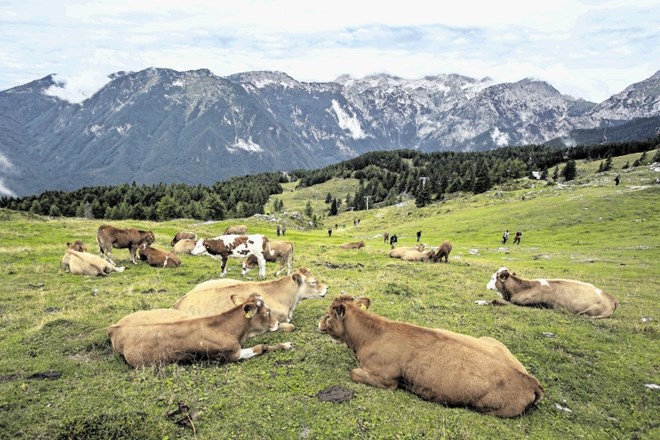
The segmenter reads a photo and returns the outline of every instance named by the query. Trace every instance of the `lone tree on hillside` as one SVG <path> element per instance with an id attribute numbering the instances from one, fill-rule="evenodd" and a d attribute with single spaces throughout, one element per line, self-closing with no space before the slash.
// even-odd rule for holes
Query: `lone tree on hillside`
<path id="1" fill-rule="evenodd" d="M 564 181 L 571 181 L 575 179 L 577 173 L 576 170 L 576 165 L 574 160 L 571 159 L 567 161 L 567 162 L 561 173 L 562 177 L 563 177 Z"/>

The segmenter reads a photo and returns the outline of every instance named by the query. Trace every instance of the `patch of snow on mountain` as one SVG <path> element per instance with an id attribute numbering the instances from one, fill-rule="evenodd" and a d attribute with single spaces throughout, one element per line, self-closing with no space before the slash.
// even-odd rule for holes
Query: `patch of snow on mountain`
<path id="1" fill-rule="evenodd" d="M 501 146 L 505 146 L 509 144 L 509 136 L 507 133 L 501 132 L 500 131 L 498 127 L 494 127 L 494 128 L 491 134 L 491 138 L 496 145 Z"/>
<path id="2" fill-rule="evenodd" d="M 94 124 L 86 128 L 86 130 L 87 132 L 92 134 L 92 135 L 96 136 L 100 135 L 102 129 L 101 125 L 97 124 Z"/>
<path id="3" fill-rule="evenodd" d="M 225 147 L 230 153 L 234 153 L 240 150 L 246 151 L 252 153 L 260 153 L 264 151 L 262 147 L 258 144 L 253 142 L 251 137 L 247 140 L 241 139 L 237 139 L 236 143 L 230 146 Z"/>
<path id="4" fill-rule="evenodd" d="M 133 126 L 129 123 L 127 123 L 120 126 L 113 128 L 116 130 L 118 134 L 123 136 L 126 135 L 131 128 Z"/>
<path id="5" fill-rule="evenodd" d="M 350 115 L 342 109 L 340 105 L 334 98 L 331 102 L 332 103 L 332 107 L 337 117 L 339 127 L 344 130 L 348 131 L 353 139 L 364 139 L 366 136 L 359 122 L 355 116 Z"/>

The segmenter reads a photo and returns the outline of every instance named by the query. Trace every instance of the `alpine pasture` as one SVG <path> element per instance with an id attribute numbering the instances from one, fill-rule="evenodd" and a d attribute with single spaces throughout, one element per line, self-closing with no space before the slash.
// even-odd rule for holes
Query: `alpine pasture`
<path id="1" fill-rule="evenodd" d="M 597 162 L 579 163 L 576 181 L 551 185 L 525 178 L 476 196 L 465 194 L 418 209 L 411 199 L 394 206 L 322 218 L 323 227 L 311 230 L 284 213 L 276 223 L 263 216 L 209 223 L 185 219 L 161 223 L 51 218 L 4 210 L 0 211 L 0 353 L 0 438 L 56 439 L 61 438 L 335 439 L 340 438 L 454 439 L 659 438 L 660 413 L 660 185 L 654 183 L 659 175 L 647 165 L 621 171 L 622 165 L 640 155 L 615 158 L 612 171 L 596 174 Z M 154 231 L 158 248 L 167 249 L 176 231 L 195 231 L 200 238 L 217 236 L 234 223 L 274 239 L 277 224 L 288 227 L 284 239 L 295 243 L 294 269 L 304 266 L 330 287 L 325 298 L 304 300 L 294 312 L 295 333 L 266 333 L 243 344 L 292 342 L 294 348 L 227 365 L 205 362 L 133 370 L 111 348 L 105 328 L 134 311 L 170 306 L 196 284 L 220 276 L 220 262 L 206 256 L 182 255 L 179 268 L 154 268 L 143 262 L 133 266 L 126 249 L 113 250 L 113 258 L 127 270 L 101 278 L 70 275 L 59 268 L 68 241 L 82 240 L 90 252 L 97 253 L 96 230 L 102 223 Z M 390 391 L 351 382 L 350 371 L 357 366 L 351 350 L 318 332 L 318 322 L 333 299 L 342 292 L 372 299 L 370 311 L 385 317 L 476 336 L 490 336 L 500 340 L 543 385 L 546 395 L 529 414 L 505 420 L 460 408 L 448 408 L 422 400 L 404 390 Z M 485 288 L 492 274 L 503 265 L 525 278 L 567 278 L 591 283 L 615 296 L 621 305 L 609 319 L 593 320 L 562 311 L 536 308 L 478 306 L 474 301 L 495 299 L 498 294 Z M 383 243 L 382 232 L 398 235 L 398 246 L 414 246 L 418 229 L 423 231 L 421 241 L 432 248 L 449 239 L 454 247 L 447 263 L 416 263 L 388 258 L 389 246 Z M 322 200 L 329 191 L 342 198 L 355 181 L 331 181 L 317 187 L 294 190 L 291 184 L 281 196 L 285 210 L 303 213 L 308 199 L 319 217 L 330 208 Z M 500 243 L 503 230 L 523 232 L 521 245 Z M 324 401 L 321 392 L 335 386 L 346 398 Z M 230 258 L 228 277 L 240 279 L 240 260 Z M 366 247 L 355 250 L 339 249 L 340 243 L 364 240 Z M 273 278 L 278 265 L 269 263 L 267 278 Z M 621 185 L 614 186 L 615 175 L 621 174 Z"/>

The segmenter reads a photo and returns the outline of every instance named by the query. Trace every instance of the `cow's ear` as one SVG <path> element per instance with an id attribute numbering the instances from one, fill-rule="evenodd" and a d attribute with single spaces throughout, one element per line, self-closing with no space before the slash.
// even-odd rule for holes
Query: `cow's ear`
<path id="1" fill-rule="evenodd" d="M 257 310 L 257 306 L 253 303 L 246 303 L 243 307 L 243 309 L 245 313 L 245 318 L 249 319 L 253 317 L 256 314 Z"/>
<path id="2" fill-rule="evenodd" d="M 67 248 L 71 248 L 72 246 L 73 245 L 69 242 L 66 243 L 67 247 Z"/>
<path id="3" fill-rule="evenodd" d="M 299 274 L 295 273 L 292 276 L 292 278 L 296 284 L 300 285 L 303 283 L 303 279 L 302 278 Z"/>
<path id="4" fill-rule="evenodd" d="M 234 294 L 230 296 L 231 301 L 236 305 L 240 305 L 244 303 L 245 301 L 245 299 L 241 296 L 238 294 Z"/>
<path id="5" fill-rule="evenodd" d="M 369 308 L 370 306 L 370 299 L 366 297 L 359 297 L 355 302 L 358 307 L 363 310 L 365 310 Z"/>
<path id="6" fill-rule="evenodd" d="M 346 309 L 344 304 L 338 304 L 333 308 L 334 310 L 334 314 L 337 319 L 341 320 L 345 317 L 345 313 Z"/>
<path id="7" fill-rule="evenodd" d="M 499 277 L 501 281 L 505 281 L 509 276 L 509 272 L 507 271 L 502 271 L 499 276 Z"/>

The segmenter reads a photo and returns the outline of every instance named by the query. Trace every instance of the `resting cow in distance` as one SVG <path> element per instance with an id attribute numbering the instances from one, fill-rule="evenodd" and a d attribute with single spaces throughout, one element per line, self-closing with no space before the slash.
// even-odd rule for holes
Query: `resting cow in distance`
<path id="1" fill-rule="evenodd" d="M 129 365 L 133 368 L 177 362 L 190 362 L 196 360 L 206 360 L 222 362 L 233 362 L 257 356 L 270 351 L 292 349 L 290 342 L 273 345 L 259 344 L 249 348 L 242 348 L 241 344 L 248 338 L 270 331 L 278 330 L 278 322 L 272 315 L 260 297 L 252 295 L 244 302 L 237 301 L 237 305 L 228 311 L 221 314 L 204 317 L 194 317 L 173 309 L 159 309 L 140 311 L 125 317 L 115 324 L 106 329 L 112 344 L 113 350 L 121 354 Z"/>
<path id="2" fill-rule="evenodd" d="M 190 255 L 196 244 L 196 240 L 190 239 L 183 239 L 174 244 L 173 252 L 179 255 L 186 254 Z"/>
<path id="3" fill-rule="evenodd" d="M 476 338 L 440 329 L 432 329 L 398 321 L 392 321 L 369 312 L 370 299 L 343 295 L 333 301 L 319 324 L 319 330 L 340 342 L 344 342 L 354 353 L 359 366 L 351 371 L 351 379 L 355 382 L 392 390 L 402 387 L 423 399 L 451 407 L 466 407 L 482 413 L 503 417 L 514 417 L 522 414 L 537 403 L 544 394 L 543 386 L 535 379 L 501 342 L 489 337 Z"/>
<path id="4" fill-rule="evenodd" d="M 248 227 L 244 225 L 233 225 L 235 226 L 230 226 L 224 231 L 222 235 L 243 235 L 247 234 Z"/>
<path id="5" fill-rule="evenodd" d="M 545 279 L 527 280 L 517 276 L 506 268 L 502 267 L 493 275 L 486 288 L 498 292 L 502 298 L 491 301 L 476 301 L 475 303 L 481 305 L 493 304 L 498 305 L 504 305 L 513 304 L 523 306 L 532 306 L 548 308 L 559 308 L 567 310 L 573 313 L 591 318 L 605 318 L 611 316 L 618 306 L 618 301 L 614 297 L 591 284 L 573 280 L 557 279 Z"/>
<path id="6" fill-rule="evenodd" d="M 365 247 L 365 245 L 364 241 L 361 241 L 357 242 L 352 242 L 344 243 L 339 246 L 342 249 L 359 249 L 363 247 Z"/>
<path id="7" fill-rule="evenodd" d="M 141 261 L 146 261 L 150 266 L 159 267 L 179 267 L 181 263 L 180 258 L 175 253 L 155 248 L 145 243 L 143 243 L 138 246 L 139 257 Z"/>
<path id="8" fill-rule="evenodd" d="M 113 248 L 121 249 L 128 247 L 130 254 L 132 264 L 137 264 L 137 250 L 139 245 L 143 243 L 152 244 L 155 240 L 153 232 L 134 229 L 130 228 L 126 229 L 122 229 L 107 225 L 103 225 L 98 229 L 97 236 L 97 242 L 99 247 L 100 255 L 109 261 L 115 264 L 111 257 L 111 252 Z"/>
<path id="9" fill-rule="evenodd" d="M 188 239 L 196 241 L 197 239 L 197 234 L 193 232 L 177 232 L 172 240 L 170 246 L 174 246 L 180 241 L 186 239 Z"/>
<path id="10" fill-rule="evenodd" d="M 112 263 L 97 255 L 85 252 L 81 252 L 74 250 L 76 245 L 72 245 L 65 253 L 61 261 L 61 265 L 63 269 L 68 271 L 72 274 L 77 275 L 100 276 L 104 277 L 113 272 L 123 272 L 125 268 L 116 266 Z"/>

